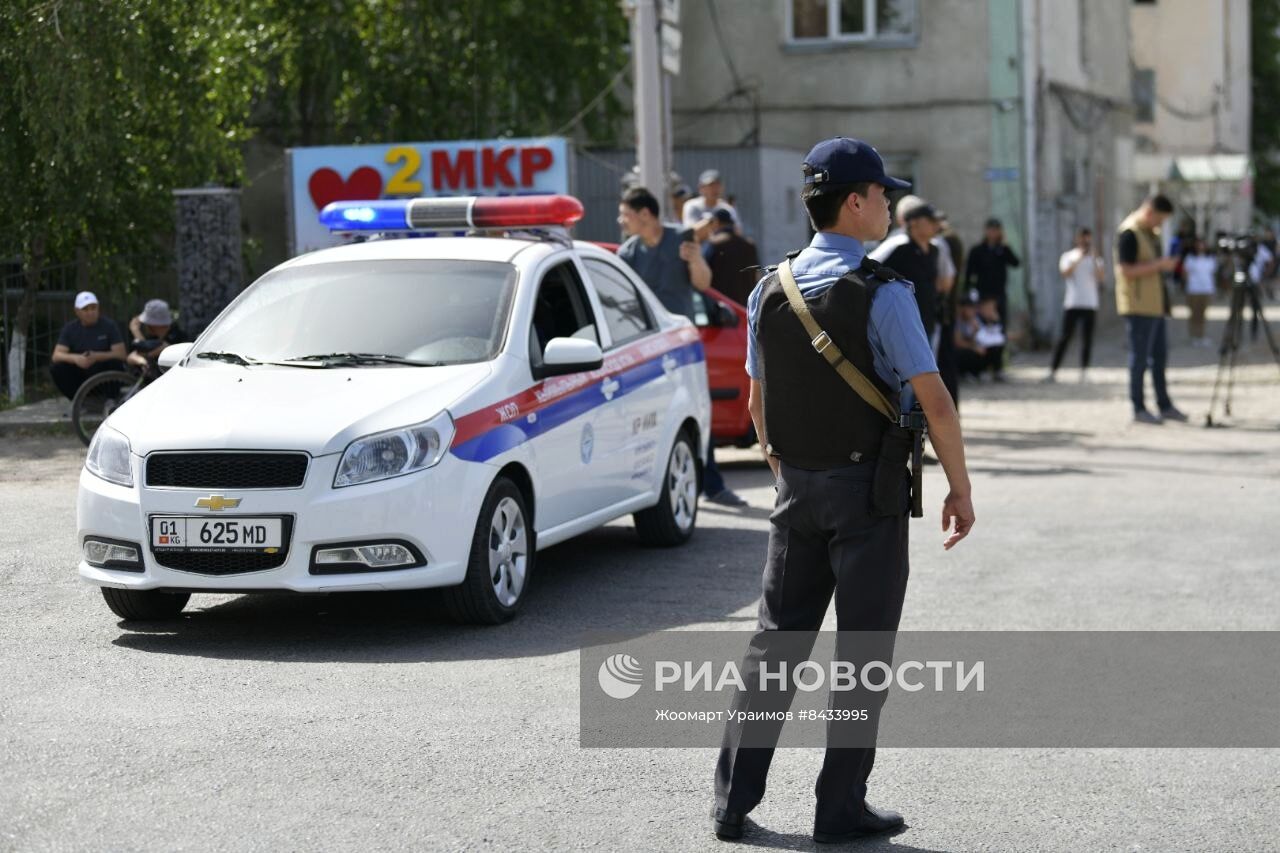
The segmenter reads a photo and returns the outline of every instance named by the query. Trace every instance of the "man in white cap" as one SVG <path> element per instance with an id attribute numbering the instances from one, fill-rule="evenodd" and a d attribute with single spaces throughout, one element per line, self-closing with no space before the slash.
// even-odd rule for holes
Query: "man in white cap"
<path id="1" fill-rule="evenodd" d="M 123 369 L 126 355 L 124 342 L 118 327 L 111 319 L 102 316 L 98 299 L 92 292 L 84 291 L 77 294 L 74 301 L 76 319 L 69 321 L 61 330 L 52 355 L 50 370 L 53 381 L 63 395 L 72 400 L 80 385 L 90 376 L 104 371 Z"/>
<path id="2" fill-rule="evenodd" d="M 717 210 L 727 210 L 732 216 L 735 227 L 741 228 L 741 221 L 735 208 L 722 198 L 723 186 L 720 174 L 716 169 L 709 169 L 702 172 L 699 178 L 699 197 L 691 199 L 684 204 L 682 215 L 685 228 L 695 227 L 707 220 Z"/>
<path id="3" fill-rule="evenodd" d="M 147 302 L 142 313 L 131 319 L 129 326 L 132 340 L 128 357 L 128 363 L 144 369 L 154 378 L 159 376 L 156 360 L 168 344 L 186 342 L 190 339 L 173 321 L 173 315 L 167 303 L 160 299 L 152 299 Z"/>

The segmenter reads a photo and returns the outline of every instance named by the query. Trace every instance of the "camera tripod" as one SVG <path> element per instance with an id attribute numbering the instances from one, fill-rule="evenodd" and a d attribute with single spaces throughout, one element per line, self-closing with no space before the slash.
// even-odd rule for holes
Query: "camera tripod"
<path id="1" fill-rule="evenodd" d="M 1232 401 L 1234 386 L 1234 376 L 1239 349 L 1244 335 L 1244 317 L 1246 302 L 1253 310 L 1254 338 L 1259 323 L 1263 328 L 1269 347 L 1278 367 L 1280 367 L 1280 349 L 1263 312 L 1262 299 L 1259 285 L 1251 281 L 1246 273 L 1240 270 L 1238 260 L 1233 266 L 1233 284 L 1231 294 L 1230 312 L 1219 349 L 1220 358 L 1209 407 L 1205 420 L 1205 427 L 1214 427 L 1213 414 L 1225 369 L 1227 379 L 1223 408 L 1224 417 L 1232 416 Z"/>

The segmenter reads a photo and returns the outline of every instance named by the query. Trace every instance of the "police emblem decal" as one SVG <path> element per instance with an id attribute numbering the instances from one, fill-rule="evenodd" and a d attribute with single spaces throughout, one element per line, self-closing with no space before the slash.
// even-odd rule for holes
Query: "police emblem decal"
<path id="1" fill-rule="evenodd" d="M 592 458 L 594 447 L 594 433 L 593 428 L 590 423 L 586 423 L 583 428 L 580 445 L 580 454 L 583 464 L 590 464 Z"/>

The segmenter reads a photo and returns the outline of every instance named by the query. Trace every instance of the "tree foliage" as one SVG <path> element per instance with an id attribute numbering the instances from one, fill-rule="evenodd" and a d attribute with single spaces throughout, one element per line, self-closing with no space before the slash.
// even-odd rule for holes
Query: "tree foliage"
<path id="1" fill-rule="evenodd" d="M 1251 82 L 1252 104 L 1251 145 L 1255 161 L 1255 177 L 1254 192 L 1256 209 L 1269 216 L 1280 216 L 1280 100 L 1275 96 L 1280 90 L 1280 0 L 1252 0 L 1250 5 L 1251 25 Z"/>
<path id="2" fill-rule="evenodd" d="M 10 2 L 0 7 L 0 78 L 6 82 L 0 95 L 0 179 L 7 195 L 0 225 L 0 251 L 29 257 L 37 246 L 49 257 L 65 259 L 85 251 L 100 264 L 120 255 L 151 251 L 172 226 L 172 189 L 212 182 L 235 183 L 241 175 L 240 143 L 246 137 L 248 110 L 264 76 L 252 56 L 264 48 L 265 31 L 236 5 L 213 0 L 102 2 L 91 0 L 54 0 L 40 3 Z"/>
<path id="3" fill-rule="evenodd" d="M 211 182 L 234 185 L 242 179 L 242 142 L 256 132 L 283 146 L 543 134 L 560 131 L 623 68 L 627 26 L 616 0 L 220 0 L 8 0 L 0 6 L 0 176 L 7 198 L 0 217 L 0 256 L 30 256 L 38 243 L 50 259 L 65 259 L 87 251 L 98 266 L 111 257 L 143 252 L 167 241 L 172 221 L 172 189 Z M 583 115 L 578 131 L 593 140 L 607 140 L 620 109 L 611 96 Z"/>
<path id="4" fill-rule="evenodd" d="M 624 67 L 627 24 L 615 0 L 336 0 L 288 0 L 263 5 L 281 41 L 271 63 L 271 86 L 256 115 L 265 133 L 281 144 L 296 145 L 551 134 L 569 129 L 565 126 Z M 616 99 L 606 98 L 599 108 L 583 115 L 582 134 L 595 142 L 609 139 L 620 110 Z"/>

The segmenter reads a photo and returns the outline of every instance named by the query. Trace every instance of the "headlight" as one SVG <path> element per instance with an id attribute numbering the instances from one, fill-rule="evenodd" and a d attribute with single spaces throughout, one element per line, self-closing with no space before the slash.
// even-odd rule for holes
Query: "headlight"
<path id="1" fill-rule="evenodd" d="M 92 474 L 107 481 L 124 486 L 132 487 L 133 481 L 131 466 L 131 448 L 128 440 L 122 433 L 103 425 L 96 430 L 87 454 L 85 466 Z"/>
<path id="2" fill-rule="evenodd" d="M 424 423 L 370 435 L 355 440 L 346 448 L 340 461 L 333 485 L 337 488 L 396 477 L 432 467 L 438 463 L 451 444 L 454 434 L 454 427 L 451 415 L 446 411 Z"/>

